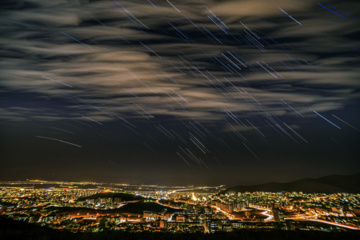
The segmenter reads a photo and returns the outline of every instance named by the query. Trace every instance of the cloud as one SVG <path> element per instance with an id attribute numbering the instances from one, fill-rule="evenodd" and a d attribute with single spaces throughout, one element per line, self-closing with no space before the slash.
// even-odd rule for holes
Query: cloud
<path id="1" fill-rule="evenodd" d="M 283 0 L 275 0 L 270 3 L 266 0 L 233 0 L 231 1 L 219 1 L 212 6 L 214 12 L 217 14 L 230 17 L 235 16 L 239 18 L 249 17 L 253 18 L 254 16 L 260 18 L 261 16 L 268 17 L 272 17 L 277 16 L 283 14 L 279 9 L 279 7 L 285 9 L 289 12 L 301 12 L 306 10 L 312 3 L 310 0 L 305 2 L 300 0 L 291 1 Z"/>
<path id="2" fill-rule="evenodd" d="M 0 28 L 3 33 L 0 39 L 2 57 L 0 64 L 2 70 L 0 86 L 8 90 L 38 94 L 42 97 L 59 98 L 66 103 L 56 116 L 43 115 L 42 119 L 55 120 L 65 118 L 86 120 L 82 115 L 105 122 L 118 120 L 117 116 L 127 119 L 155 119 L 162 115 L 188 120 L 193 118 L 203 122 L 231 120 L 232 114 L 240 118 L 274 116 L 296 116 L 295 112 L 280 103 L 282 99 L 307 117 L 316 117 L 310 109 L 321 111 L 331 111 L 345 108 L 351 102 L 359 100 L 355 92 L 359 88 L 357 67 L 358 44 L 349 35 L 354 34 L 354 19 L 334 21 L 331 15 L 312 1 L 274 1 L 270 4 L 266 0 L 222 1 L 171 1 L 181 13 L 166 2 L 154 2 L 156 9 L 150 3 L 141 1 L 121 2 L 122 6 L 113 1 L 78 1 L 70 3 L 61 0 L 49 3 L 45 1 L 34 1 L 32 7 L 24 9 L 14 7 L 5 10 L 6 18 Z M 10 114 L 12 107 L 10 102 L 7 111 L 2 117 L 22 121 L 22 117 Z M 301 26 L 281 11 L 279 7 L 301 21 Z M 29 115 L 37 111 L 29 111 Z"/>

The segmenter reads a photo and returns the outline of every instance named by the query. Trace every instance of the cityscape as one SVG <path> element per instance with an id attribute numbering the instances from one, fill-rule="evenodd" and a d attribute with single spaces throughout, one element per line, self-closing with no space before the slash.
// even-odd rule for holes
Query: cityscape
<path id="1" fill-rule="evenodd" d="M 360 240 L 360 0 L 62 0 L 0 0 L 0 239 L 22 240 L 247 240 Z"/>
<path id="2" fill-rule="evenodd" d="M 344 193 L 325 194 L 321 193 L 285 192 L 251 192 L 225 193 L 225 186 L 202 187 L 186 186 L 169 187 L 165 186 L 147 185 L 111 184 L 88 182 L 62 182 L 35 180 L 26 181 L 1 182 L 0 201 L 0 213 L 2 217 L 48 227 L 59 230 L 67 230 L 75 233 L 80 232 L 93 233 L 107 231 L 142 232 L 193 233 L 206 233 L 210 234 L 243 230 L 259 230 L 310 231 L 339 232 L 360 230 L 360 194 Z"/>

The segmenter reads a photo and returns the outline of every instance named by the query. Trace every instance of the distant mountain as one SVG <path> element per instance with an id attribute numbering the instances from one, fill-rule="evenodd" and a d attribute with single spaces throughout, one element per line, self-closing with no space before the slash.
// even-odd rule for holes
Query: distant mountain
<path id="1" fill-rule="evenodd" d="M 281 191 L 291 192 L 295 191 L 298 192 L 303 191 L 301 192 L 311 193 L 315 192 L 320 193 L 335 193 L 339 192 L 352 193 L 360 193 L 360 173 L 352 175 L 332 175 L 319 178 L 306 178 L 286 183 L 271 182 L 263 184 L 247 186 L 238 186 L 229 188 L 223 192 L 253 192 L 257 191 L 276 192 L 283 192 Z"/>

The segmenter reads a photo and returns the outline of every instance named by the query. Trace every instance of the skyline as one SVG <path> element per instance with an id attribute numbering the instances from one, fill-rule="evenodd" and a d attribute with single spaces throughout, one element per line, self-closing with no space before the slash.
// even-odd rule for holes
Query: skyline
<path id="1" fill-rule="evenodd" d="M 224 1 L 204 1 L 200 0 L 174 1 L 139 0 L 133 1 L 50 1 L 5 1 L 0 4 L 3 17 L 1 26 L 0 94 L 0 180 L 33 179 L 118 182 L 172 185 L 194 184 L 227 185 L 256 184 L 273 181 L 285 182 L 307 177 L 319 177 L 332 174 L 358 174 L 360 153 L 359 90 L 360 40 L 359 29 L 360 3 L 356 1 L 330 1 L 326 2 L 277 0 L 270 3 L 264 0 Z"/>
<path id="2" fill-rule="evenodd" d="M 164 190 L 179 189 L 197 189 L 208 190 L 213 188 L 220 189 L 222 193 L 245 192 L 291 192 L 314 193 L 332 194 L 341 193 L 352 193 L 356 194 L 359 190 L 359 181 L 360 173 L 350 175 L 330 175 L 317 178 L 304 178 L 289 182 L 269 182 L 252 185 L 241 185 L 234 183 L 230 185 L 202 185 L 198 184 L 180 185 L 149 184 L 137 183 L 133 184 L 124 182 L 111 182 L 107 181 L 103 182 L 51 180 L 39 179 L 13 180 L 0 181 L 0 186 L 9 187 L 17 185 L 25 188 L 44 189 L 50 189 L 56 187 L 71 188 L 69 189 L 78 188 L 94 188 L 94 186 L 101 186 L 104 192 L 111 191 L 114 189 L 120 188 L 125 191 L 135 190 L 144 191 L 156 191 L 156 189 Z"/>
<path id="3" fill-rule="evenodd" d="M 204 233 L 201 240 L 208 234 L 224 232 L 228 234 L 232 232 L 239 233 L 249 230 L 266 233 L 267 239 L 274 232 L 298 233 L 304 231 L 313 234 L 323 232 L 340 233 L 349 231 L 358 236 L 359 224 L 359 194 L 353 193 L 307 193 L 295 191 L 270 192 L 266 191 L 239 192 L 228 189 L 224 192 L 223 186 L 205 187 L 171 187 L 128 185 L 115 185 L 110 189 L 105 189 L 103 184 L 87 184 L 73 185 L 65 187 L 63 183 L 58 183 L 49 188 L 42 185 L 26 187 L 20 183 L 13 182 L 10 186 L 1 186 L 1 195 L 2 205 L 0 209 L 3 216 L 1 220 L 13 220 L 37 224 L 55 229 L 60 233 L 68 232 L 75 233 L 98 233 L 108 231 L 137 233 L 141 232 L 156 233 Z"/>

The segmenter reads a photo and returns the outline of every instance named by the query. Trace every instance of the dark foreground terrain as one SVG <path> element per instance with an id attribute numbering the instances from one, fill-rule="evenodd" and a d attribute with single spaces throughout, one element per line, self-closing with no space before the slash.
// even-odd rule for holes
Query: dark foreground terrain
<path id="1" fill-rule="evenodd" d="M 164 239 L 187 240 L 199 240 L 203 239 L 214 240 L 266 240 L 337 240 L 345 240 L 360 239 L 360 231 L 342 232 L 334 232 L 330 233 L 326 232 L 310 231 L 263 231 L 245 230 L 229 233 L 205 234 L 184 234 L 162 233 L 152 233 L 146 232 L 138 233 L 116 232 L 88 233 L 74 233 L 42 227 L 37 225 L 13 220 L 2 217 L 0 217 L 0 239 L 23 240 L 21 239 L 34 240 L 111 240 L 115 239 L 128 240 L 160 240 Z"/>

